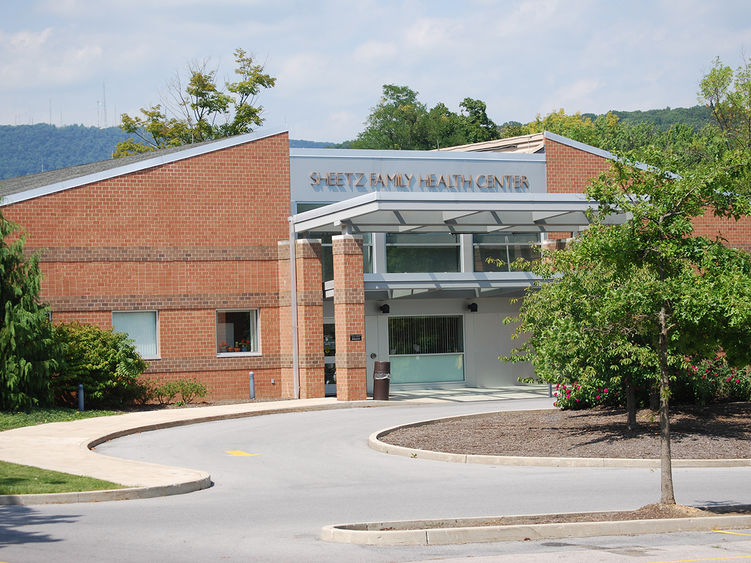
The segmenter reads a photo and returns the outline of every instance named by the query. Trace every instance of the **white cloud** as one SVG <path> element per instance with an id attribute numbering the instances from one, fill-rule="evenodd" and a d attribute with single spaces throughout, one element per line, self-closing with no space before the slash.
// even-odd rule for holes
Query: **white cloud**
<path id="1" fill-rule="evenodd" d="M 219 79 L 232 78 L 232 49 L 242 47 L 253 53 L 278 80 L 276 87 L 259 95 L 268 122 L 288 127 L 296 138 L 311 132 L 319 139 L 337 141 L 356 136 L 385 83 L 404 84 L 420 92 L 420 99 L 430 106 L 441 101 L 457 112 L 460 100 L 467 96 L 484 100 L 494 121 L 525 121 L 556 108 L 598 112 L 610 109 L 642 109 L 693 104 L 698 81 L 716 55 L 731 65 L 739 65 L 741 48 L 751 52 L 751 5 L 745 0 L 708 4 L 702 0 L 635 0 L 626 4 L 603 0 L 468 0 L 464 2 L 396 0 L 320 0 L 316 2 L 224 0 L 209 3 L 196 0 L 108 0 L 24 0 L 0 24 L 0 122 L 13 122 L 13 117 L 52 103 L 66 108 L 66 122 L 96 123 L 93 110 L 106 81 L 108 106 L 123 112 L 159 102 L 159 89 L 190 60 L 210 57 L 220 66 Z"/>
<path id="2" fill-rule="evenodd" d="M 0 81 L 6 90 L 30 90 L 40 87 L 49 87 L 74 84 L 90 75 L 92 68 L 102 60 L 103 51 L 100 45 L 86 42 L 75 45 L 64 44 L 51 27 L 38 32 L 24 30 L 9 34 L 0 33 Z"/>
<path id="3" fill-rule="evenodd" d="M 399 54 L 399 48 L 395 43 L 371 40 L 357 46 L 352 54 L 352 58 L 355 62 L 362 63 L 384 62 L 392 59 Z"/>

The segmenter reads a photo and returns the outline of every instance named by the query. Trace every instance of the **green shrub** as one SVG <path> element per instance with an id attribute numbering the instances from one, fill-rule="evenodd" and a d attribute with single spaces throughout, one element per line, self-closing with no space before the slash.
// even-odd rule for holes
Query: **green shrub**
<path id="1" fill-rule="evenodd" d="M 92 408 L 120 408 L 138 401 L 143 401 L 149 392 L 149 387 L 137 378 L 146 369 L 147 364 L 136 351 L 134 346 L 125 334 L 102 329 L 91 325 L 75 323 L 56 325 L 55 336 L 61 351 L 59 371 L 51 380 L 53 396 L 57 404 L 75 406 L 77 386 L 83 383 L 86 406 Z"/>
<path id="2" fill-rule="evenodd" d="M 173 380 L 162 383 L 156 384 L 152 387 L 152 398 L 157 401 L 158 404 L 163 405 L 171 404 L 179 391 L 178 382 Z"/>
<path id="3" fill-rule="evenodd" d="M 202 398 L 207 395 L 207 387 L 193 378 L 191 379 L 178 379 L 178 389 L 184 403 L 189 404 L 193 402 L 193 400 L 199 397 Z"/>
<path id="4" fill-rule="evenodd" d="M 180 378 L 164 382 L 158 382 L 154 384 L 151 390 L 152 397 L 161 405 L 170 404 L 174 402 L 175 397 L 179 394 L 182 399 L 177 403 L 189 404 L 199 397 L 205 397 L 208 389 L 194 378 Z"/>

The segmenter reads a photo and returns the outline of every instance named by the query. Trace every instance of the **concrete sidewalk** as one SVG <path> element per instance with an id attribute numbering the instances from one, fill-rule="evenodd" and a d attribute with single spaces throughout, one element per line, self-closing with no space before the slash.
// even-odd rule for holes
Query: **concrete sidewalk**
<path id="1" fill-rule="evenodd" d="M 120 436 L 182 425 L 266 414 L 324 409 L 363 407 L 389 404 L 381 401 L 339 402 L 334 398 L 246 403 L 204 407 L 157 410 L 24 427 L 0 432 L 0 460 L 109 481 L 124 485 L 126 489 L 33 495 L 0 495 L 0 504 L 41 504 L 145 498 L 190 492 L 211 486 L 210 474 L 203 471 L 155 464 L 101 455 L 91 450 L 97 445 Z"/>

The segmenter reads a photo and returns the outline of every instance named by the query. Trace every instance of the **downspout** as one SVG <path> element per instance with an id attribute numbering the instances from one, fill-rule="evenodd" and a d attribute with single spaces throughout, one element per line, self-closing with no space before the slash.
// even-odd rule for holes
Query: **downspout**
<path id="1" fill-rule="evenodd" d="M 289 216 L 289 248 L 290 270 L 290 300 L 292 332 L 292 357 L 293 383 L 294 399 L 300 399 L 299 373 L 299 359 L 297 310 L 297 294 L 296 271 L 296 243 L 293 219 Z"/>

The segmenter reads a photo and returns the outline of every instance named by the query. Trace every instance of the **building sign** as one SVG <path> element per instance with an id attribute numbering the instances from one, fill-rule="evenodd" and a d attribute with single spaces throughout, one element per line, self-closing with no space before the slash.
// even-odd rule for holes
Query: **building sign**
<path id="1" fill-rule="evenodd" d="M 293 202 L 328 202 L 339 201 L 376 191 L 423 193 L 440 192 L 487 193 L 491 192 L 502 193 L 546 193 L 545 154 L 471 153 L 428 151 L 387 151 L 324 149 L 291 149 L 290 154 L 290 180 Z"/>
<path id="2" fill-rule="evenodd" d="M 347 189 L 360 188 L 368 188 L 372 191 L 377 190 L 398 190 L 409 191 L 414 187 L 433 189 L 437 191 L 448 190 L 464 191 L 471 190 L 475 187 L 481 190 L 530 191 L 529 178 L 525 175 L 508 175 L 498 176 L 494 174 L 480 174 L 475 177 L 461 174 L 433 174 L 417 175 L 409 173 L 343 172 L 313 172 L 309 175 L 311 187 L 343 188 Z"/>

